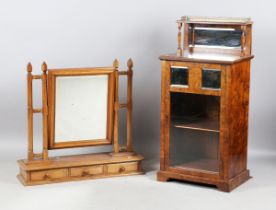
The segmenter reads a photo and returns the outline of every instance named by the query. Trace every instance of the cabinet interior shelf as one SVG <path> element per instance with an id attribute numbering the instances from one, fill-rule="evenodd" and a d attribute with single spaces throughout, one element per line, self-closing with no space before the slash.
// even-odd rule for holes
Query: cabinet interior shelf
<path id="1" fill-rule="evenodd" d="M 182 118 L 184 119 L 172 119 L 172 126 L 177 128 L 181 128 L 188 129 L 205 131 L 210 132 L 215 132 L 219 133 L 220 132 L 219 127 L 219 122 L 217 119 L 207 118 L 200 118 L 188 119 Z"/>

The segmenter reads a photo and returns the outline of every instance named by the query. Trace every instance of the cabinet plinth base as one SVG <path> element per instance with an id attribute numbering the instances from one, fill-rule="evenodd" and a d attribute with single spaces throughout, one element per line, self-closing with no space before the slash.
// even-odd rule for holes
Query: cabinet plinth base
<path id="1" fill-rule="evenodd" d="M 251 178 L 249 174 L 249 170 L 245 170 L 245 171 L 232 178 L 228 180 L 214 179 L 209 179 L 209 178 L 193 176 L 184 174 L 176 173 L 169 171 L 158 171 L 157 176 L 157 180 L 163 182 L 165 182 L 171 179 L 184 181 L 193 182 L 204 184 L 213 185 L 217 187 L 220 191 L 229 192 L 236 188 L 237 187 Z"/>
<path id="2" fill-rule="evenodd" d="M 56 157 L 50 158 L 47 160 L 43 160 L 39 159 L 35 160 L 18 160 L 20 172 L 17 177 L 22 184 L 26 186 L 32 185 L 36 185 L 61 182 L 82 180 L 113 177 L 120 176 L 143 174 L 141 166 L 142 156 L 135 154 L 130 154 L 123 156 L 112 156 L 108 153 L 102 153 L 98 154 L 92 154 L 76 155 Z"/>

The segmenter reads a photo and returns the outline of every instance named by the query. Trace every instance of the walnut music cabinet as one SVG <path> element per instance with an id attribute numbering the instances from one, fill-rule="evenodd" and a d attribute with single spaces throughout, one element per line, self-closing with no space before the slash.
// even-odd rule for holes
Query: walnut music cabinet
<path id="1" fill-rule="evenodd" d="M 219 190 L 229 192 L 250 178 L 247 166 L 249 86 L 250 72 L 250 62 L 253 57 L 251 53 L 252 27 L 252 21 L 248 18 L 213 18 L 184 16 L 178 22 L 178 48 L 176 54 L 166 54 L 159 57 L 162 64 L 161 111 L 161 139 L 160 170 L 157 175 L 158 181 L 166 181 L 170 179 L 180 180 L 216 186 Z"/>
<path id="2" fill-rule="evenodd" d="M 32 65 L 29 63 L 27 67 L 28 95 L 28 159 L 23 159 L 18 161 L 20 172 L 17 177 L 23 185 L 34 185 L 68 181 L 131 175 L 142 174 L 141 163 L 143 157 L 133 152 L 132 143 L 132 91 L 133 61 L 129 59 L 127 65 L 129 70 L 123 71 L 119 71 L 119 62 L 115 60 L 112 67 L 78 68 L 56 69 L 47 69 L 46 63 L 42 63 L 42 75 L 32 75 Z M 103 146 L 106 145 L 113 145 L 113 151 L 102 153 L 83 154 L 63 156 L 49 157 L 48 151 L 52 150 L 90 146 Z M 41 153 L 35 153 L 33 133 L 33 114 L 42 113 L 43 125 L 43 149 Z M 121 108 L 126 108 L 127 117 L 126 130 L 127 137 L 126 140 L 126 146 L 120 146 L 119 141 L 119 131 L 118 127 L 119 119 L 118 113 Z M 35 79 L 42 80 L 42 108 L 33 108 L 33 91 L 32 84 Z M 119 76 L 127 76 L 127 99 L 126 103 L 120 103 L 119 98 Z"/>

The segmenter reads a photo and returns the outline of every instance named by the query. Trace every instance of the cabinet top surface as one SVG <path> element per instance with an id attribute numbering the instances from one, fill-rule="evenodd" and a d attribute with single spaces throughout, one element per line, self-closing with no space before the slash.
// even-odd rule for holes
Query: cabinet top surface
<path id="1" fill-rule="evenodd" d="M 184 55 L 180 56 L 179 56 L 176 54 L 164 54 L 159 57 L 160 60 L 175 61 L 197 62 L 212 63 L 227 64 L 231 64 L 240 62 L 245 60 L 249 60 L 253 58 L 254 56 L 255 55 L 244 56 L 240 56 L 228 54 L 221 54 L 213 53 L 215 54 L 207 53 L 184 53 Z"/>

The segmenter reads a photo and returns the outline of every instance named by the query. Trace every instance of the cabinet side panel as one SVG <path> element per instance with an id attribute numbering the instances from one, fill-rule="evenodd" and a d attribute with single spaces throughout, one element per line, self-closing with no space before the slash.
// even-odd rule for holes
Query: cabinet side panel
<path id="1" fill-rule="evenodd" d="M 247 157 L 248 135 L 248 118 L 249 96 L 249 92 L 250 70 L 250 61 L 245 61 L 240 63 L 232 65 L 231 70 L 231 82 L 230 107 L 229 114 L 230 122 L 230 159 L 230 177 L 234 177 L 242 172 L 247 169 Z"/>
<path id="2" fill-rule="evenodd" d="M 160 138 L 160 168 L 161 170 L 165 170 L 168 165 L 169 161 L 169 141 L 170 131 L 169 127 L 170 127 L 169 121 L 170 109 L 170 99 L 169 88 L 170 82 L 169 67 L 169 63 L 165 61 L 162 61 L 162 69 L 161 90 L 161 111 Z"/>

